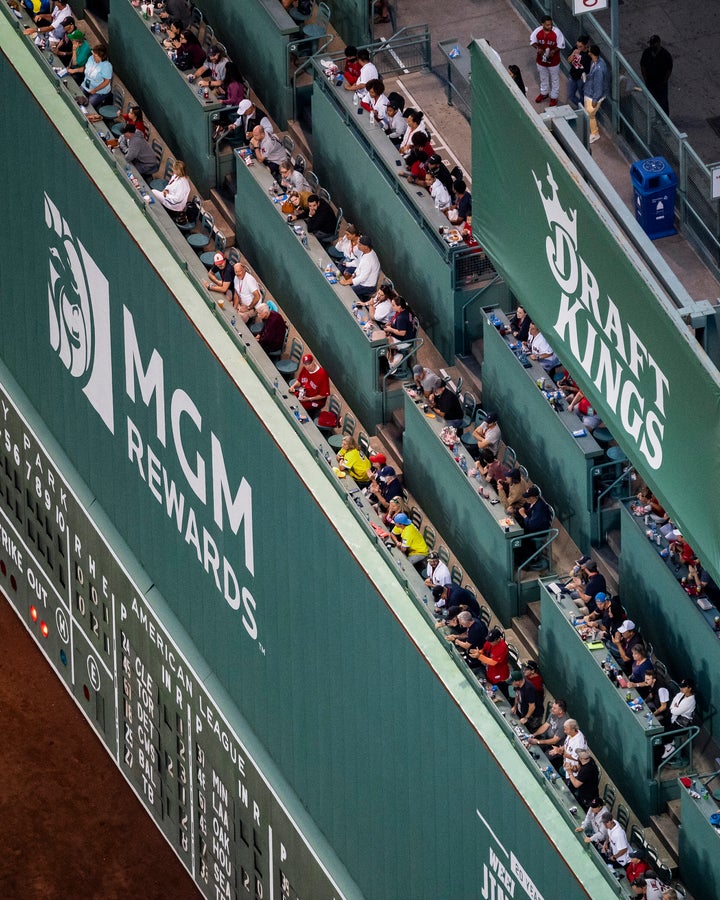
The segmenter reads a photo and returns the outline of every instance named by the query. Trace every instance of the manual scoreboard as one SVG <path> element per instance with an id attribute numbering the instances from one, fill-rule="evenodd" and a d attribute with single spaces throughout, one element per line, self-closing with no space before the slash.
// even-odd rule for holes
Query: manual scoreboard
<path id="1" fill-rule="evenodd" d="M 228 716 L 229 701 L 142 569 L 125 553 L 120 561 L 120 541 L 113 536 L 114 551 L 103 536 L 110 531 L 104 515 L 77 480 L 64 475 L 9 396 L 8 390 L 0 385 L 0 587 L 205 897 L 305 900 L 332 900 L 343 895 L 276 791 L 248 746 L 252 740 L 233 706 Z"/>

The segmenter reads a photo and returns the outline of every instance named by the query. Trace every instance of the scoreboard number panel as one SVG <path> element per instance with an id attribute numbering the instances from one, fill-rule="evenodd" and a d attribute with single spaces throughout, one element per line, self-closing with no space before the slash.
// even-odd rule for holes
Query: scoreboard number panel
<path id="1" fill-rule="evenodd" d="M 113 759 L 206 897 L 263 900 L 339 900 L 344 896 L 236 732 L 221 709 L 181 649 L 191 641 L 173 624 L 172 636 L 161 621 L 164 603 L 153 595 L 149 578 L 143 591 L 119 561 L 88 512 L 94 501 L 75 492 L 18 410 L 5 387 L 0 384 L 0 584 L 12 606 L 105 745 Z"/>

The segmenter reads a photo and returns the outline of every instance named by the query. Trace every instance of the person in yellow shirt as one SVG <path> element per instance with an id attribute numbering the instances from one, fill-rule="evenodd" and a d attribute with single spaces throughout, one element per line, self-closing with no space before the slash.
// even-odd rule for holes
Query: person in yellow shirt
<path id="1" fill-rule="evenodd" d="M 393 519 L 395 526 L 392 533 L 395 541 L 408 557 L 410 563 L 415 566 L 425 563 L 429 550 L 423 537 L 407 515 L 400 513 Z"/>
<path id="2" fill-rule="evenodd" d="M 369 472 L 371 465 L 370 461 L 359 449 L 353 437 L 349 435 L 344 435 L 342 442 L 342 447 L 337 456 L 339 468 L 349 474 L 357 484 L 364 487 L 370 484 Z"/>

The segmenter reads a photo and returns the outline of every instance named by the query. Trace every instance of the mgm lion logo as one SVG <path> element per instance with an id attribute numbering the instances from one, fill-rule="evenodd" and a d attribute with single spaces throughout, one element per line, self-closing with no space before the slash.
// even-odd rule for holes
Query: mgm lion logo
<path id="1" fill-rule="evenodd" d="M 81 382 L 83 391 L 110 431 L 114 433 L 109 293 L 109 283 L 81 242 L 72 236 L 67 223 L 49 197 L 45 193 L 45 219 L 49 230 L 49 277 L 48 288 L 50 344 L 69 373 Z"/>

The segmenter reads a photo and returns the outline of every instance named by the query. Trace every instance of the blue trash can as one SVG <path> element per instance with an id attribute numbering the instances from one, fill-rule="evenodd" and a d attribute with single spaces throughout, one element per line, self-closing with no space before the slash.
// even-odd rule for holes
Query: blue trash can
<path id="1" fill-rule="evenodd" d="M 636 219 L 648 236 L 653 240 L 675 234 L 674 219 L 675 196 L 677 187 L 677 177 L 671 167 L 663 157 L 656 157 L 634 162 L 629 169 L 634 191 L 635 211 Z"/>

